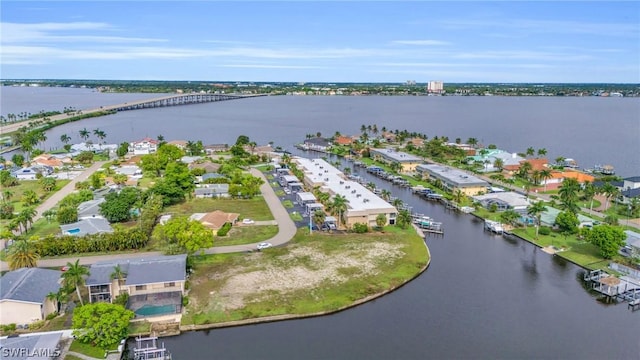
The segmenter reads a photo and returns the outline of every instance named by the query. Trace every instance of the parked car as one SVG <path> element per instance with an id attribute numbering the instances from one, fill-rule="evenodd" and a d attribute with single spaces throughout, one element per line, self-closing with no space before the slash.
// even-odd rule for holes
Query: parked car
<path id="1" fill-rule="evenodd" d="M 272 244 L 267 242 L 262 242 L 264 243 L 260 243 L 257 245 L 257 249 L 260 250 L 269 248 L 273 246 Z"/>
<path id="2" fill-rule="evenodd" d="M 242 220 L 242 224 L 252 224 L 256 223 L 251 219 L 247 218 Z"/>

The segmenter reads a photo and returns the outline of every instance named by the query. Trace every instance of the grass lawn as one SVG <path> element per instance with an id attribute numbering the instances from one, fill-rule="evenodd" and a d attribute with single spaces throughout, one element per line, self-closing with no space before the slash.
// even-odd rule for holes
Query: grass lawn
<path id="1" fill-rule="evenodd" d="M 39 329 L 38 330 L 39 332 L 50 331 L 62 330 L 66 328 L 64 324 L 66 320 L 71 318 L 72 316 L 72 312 L 69 312 L 62 316 L 59 316 L 55 318 L 48 321 L 47 321 L 46 325 Z"/>
<path id="2" fill-rule="evenodd" d="M 273 248 L 249 254 L 242 253 L 209 255 L 194 257 L 194 272 L 191 277 L 190 301 L 182 320 L 182 324 L 205 324 L 285 314 L 307 314 L 335 310 L 351 304 L 358 300 L 395 287 L 415 276 L 428 261 L 428 254 L 423 241 L 412 228 L 404 230 L 396 227 L 386 227 L 384 233 L 348 234 L 315 233 L 311 236 L 306 229 L 300 229 L 289 246 Z M 256 287 L 252 281 L 257 281 L 260 285 Z"/>
<path id="3" fill-rule="evenodd" d="M 293 208 L 294 205 L 293 205 L 292 201 L 287 199 L 287 200 L 282 201 L 283 206 L 286 208 Z"/>
<path id="4" fill-rule="evenodd" d="M 181 215 L 190 215 L 194 213 L 203 213 L 218 210 L 229 212 L 239 213 L 241 218 L 249 218 L 260 221 L 265 220 L 273 220 L 273 217 L 264 199 L 260 196 L 249 199 L 223 199 L 197 198 L 165 208 L 165 212 Z"/>
<path id="5" fill-rule="evenodd" d="M 73 355 L 69 354 L 67 354 L 64 359 L 65 360 L 83 360 L 83 359 Z"/>
<path id="6" fill-rule="evenodd" d="M 302 221 L 303 219 L 302 215 L 301 214 L 297 212 L 294 212 L 290 214 L 291 219 L 294 221 Z"/>
<path id="7" fill-rule="evenodd" d="M 138 187 L 142 188 L 143 189 L 147 189 L 153 185 L 155 184 L 156 178 L 147 177 L 145 176 L 138 181 Z"/>
<path id="8" fill-rule="evenodd" d="M 2 190 L 9 190 L 12 194 L 10 203 L 14 206 L 14 212 L 17 213 L 21 211 L 25 206 L 21 199 L 24 193 L 28 190 L 32 190 L 41 198 L 40 203 L 31 206 L 37 207 L 41 203 L 70 182 L 70 180 L 57 180 L 56 190 L 51 192 L 45 192 L 42 188 L 38 180 L 21 180 L 17 186 L 5 188 L 3 186 Z M 10 220 L 0 220 L 0 227 L 3 227 L 9 224 Z"/>
<path id="9" fill-rule="evenodd" d="M 262 225 L 260 226 L 239 226 L 233 227 L 227 235 L 223 237 L 216 236 L 214 239 L 214 246 L 222 246 L 235 245 L 248 244 L 263 241 L 271 238 L 278 233 L 278 225 Z"/>
<path id="10" fill-rule="evenodd" d="M 117 343 L 110 347 L 106 349 L 88 344 L 83 343 L 76 339 L 71 343 L 69 350 L 75 352 L 83 354 L 92 357 L 101 359 L 105 357 L 105 352 L 109 350 L 117 350 Z"/>
<path id="11" fill-rule="evenodd" d="M 558 252 L 557 255 L 563 257 L 584 267 L 592 269 L 606 269 L 608 265 L 609 261 L 602 258 L 598 247 L 585 241 L 578 239 L 575 235 L 565 236 L 553 232 L 548 236 L 540 235 L 535 241 L 535 227 L 529 227 L 527 228 L 520 228 L 512 230 L 514 233 L 535 243 L 544 247 L 549 246 L 553 246 L 560 249 L 567 249 L 564 251 Z"/>
<path id="12" fill-rule="evenodd" d="M 27 233 L 28 236 L 38 236 L 42 238 L 48 235 L 53 234 L 54 235 L 60 233 L 60 225 L 54 218 L 49 222 L 46 218 L 41 218 L 33 224 L 33 225 Z"/>

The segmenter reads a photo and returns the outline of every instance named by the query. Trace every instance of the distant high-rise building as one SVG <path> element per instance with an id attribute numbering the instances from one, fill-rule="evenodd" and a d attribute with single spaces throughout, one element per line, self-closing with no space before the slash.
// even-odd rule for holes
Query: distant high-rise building
<path id="1" fill-rule="evenodd" d="M 416 81 L 414 80 L 407 80 L 405 83 L 405 85 L 411 86 L 416 85 Z"/>
<path id="2" fill-rule="evenodd" d="M 427 87 L 427 92 L 430 93 L 436 93 L 438 94 L 443 93 L 444 90 L 443 83 L 442 81 L 429 81 Z"/>

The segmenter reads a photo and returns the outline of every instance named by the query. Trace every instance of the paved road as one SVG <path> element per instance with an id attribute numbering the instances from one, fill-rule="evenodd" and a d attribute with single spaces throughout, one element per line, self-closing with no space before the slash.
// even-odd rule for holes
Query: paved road
<path id="1" fill-rule="evenodd" d="M 261 177 L 265 182 L 260 188 L 264 198 L 279 227 L 278 233 L 273 237 L 266 241 L 271 243 L 276 246 L 285 244 L 291 240 L 296 233 L 297 229 L 293 221 L 275 193 L 265 176 L 258 170 L 252 168 L 250 171 L 252 175 Z M 108 255 L 103 255 L 50 259 L 38 260 L 38 267 L 60 267 L 64 266 L 69 262 L 74 262 L 79 258 L 80 264 L 89 265 L 101 261 L 120 259 L 136 259 L 144 257 L 158 256 L 163 254 L 160 252 L 138 252 L 131 253 Z M 216 247 L 205 250 L 205 254 L 211 254 L 241 252 L 255 250 L 258 243 L 251 244 Z M 0 262 L 0 270 L 8 270 L 8 265 L 4 262 Z M 84 176 L 86 178 L 91 173 L 89 168 L 79 178 Z M 70 186 L 73 191 L 73 181 L 60 191 L 58 193 Z"/>
<path id="2" fill-rule="evenodd" d="M 48 210 L 56 206 L 62 199 L 75 190 L 75 184 L 82 181 L 87 180 L 89 177 L 106 163 L 106 161 L 95 162 L 95 163 L 69 182 L 69 183 L 46 200 L 36 208 L 37 213 L 33 220 L 34 223 L 41 218 L 43 213 Z"/>

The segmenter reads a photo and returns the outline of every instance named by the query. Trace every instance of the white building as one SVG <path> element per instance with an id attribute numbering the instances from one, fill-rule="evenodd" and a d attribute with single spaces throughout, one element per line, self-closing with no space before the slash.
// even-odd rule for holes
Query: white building
<path id="1" fill-rule="evenodd" d="M 444 86 L 442 81 L 429 81 L 427 87 L 427 92 L 430 93 L 439 94 L 443 93 L 444 89 Z"/>
<path id="2" fill-rule="evenodd" d="M 142 155 L 156 153 L 159 142 L 156 140 L 149 138 L 144 138 L 144 139 L 130 143 L 129 151 L 136 155 Z"/>
<path id="3" fill-rule="evenodd" d="M 343 214 L 345 226 L 350 227 L 357 223 L 362 223 L 371 227 L 376 226 L 376 219 L 379 214 L 383 214 L 387 219 L 387 223 L 394 224 L 398 213 L 396 208 L 376 195 L 365 187 L 357 182 L 349 180 L 338 170 L 327 162 L 321 159 L 309 159 L 296 157 L 292 160 L 298 164 L 298 169 L 304 172 L 304 182 L 310 189 L 319 186 L 321 191 L 327 192 L 333 196 L 339 194 L 347 199 L 348 203 L 347 212 Z"/>

